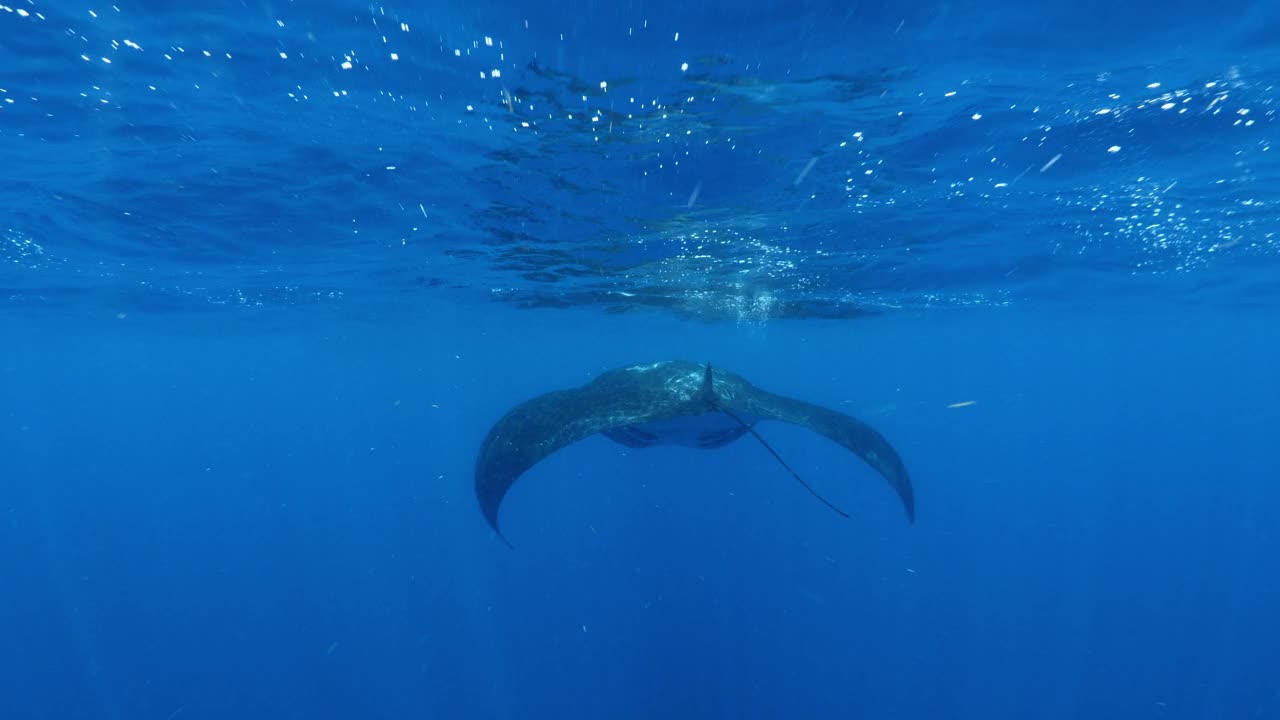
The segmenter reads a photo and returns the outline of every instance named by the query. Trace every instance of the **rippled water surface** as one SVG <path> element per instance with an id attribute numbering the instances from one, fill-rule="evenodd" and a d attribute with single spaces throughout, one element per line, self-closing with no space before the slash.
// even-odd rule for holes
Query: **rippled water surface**
<path id="1" fill-rule="evenodd" d="M 1278 14 L 1265 3 L 1197 25 L 1195 5 L 1144 8 L 1071 3 L 1034 10 L 976 3 L 884 5 L 709 4 L 704 7 L 469 4 L 427 7 L 323 3 L 85 4 L 24 2 L 0 12 L 0 137 L 10 178 L 0 244 L 4 302 L 22 307 L 107 307 L 114 312 L 333 304 L 341 308 L 417 308 L 466 297 L 523 306 L 588 306 L 612 313 L 654 308 L 700 318 L 850 317 L 902 308 L 1147 299 L 1253 304 L 1274 301 L 1280 242 L 1274 235 L 1276 56 L 1266 33 Z"/>

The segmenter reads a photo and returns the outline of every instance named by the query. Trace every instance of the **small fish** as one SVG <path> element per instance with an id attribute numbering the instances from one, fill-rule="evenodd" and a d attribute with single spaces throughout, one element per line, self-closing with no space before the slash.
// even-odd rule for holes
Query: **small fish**
<path id="1" fill-rule="evenodd" d="M 970 400 L 968 401 L 963 401 L 954 403 L 947 405 L 947 408 L 952 409 L 966 407 L 970 406 L 975 405 L 977 401 Z"/>

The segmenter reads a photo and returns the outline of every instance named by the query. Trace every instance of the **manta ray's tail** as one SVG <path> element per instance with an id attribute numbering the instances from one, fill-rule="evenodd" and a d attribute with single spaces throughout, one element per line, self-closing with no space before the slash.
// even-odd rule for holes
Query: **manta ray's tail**
<path id="1" fill-rule="evenodd" d="M 784 461 L 781 457 L 758 433 L 752 426 L 727 409 L 717 406 L 719 410 L 739 423 L 758 440 L 769 453 L 812 495 L 844 518 L 850 518 L 849 514 L 842 510 L 817 492 L 803 480 L 801 476 Z"/>
<path id="2" fill-rule="evenodd" d="M 802 479 L 800 475 L 785 462 L 781 457 L 763 438 L 752 426 L 737 415 L 724 407 L 718 400 L 714 393 L 712 367 L 708 361 L 705 371 L 702 392 L 714 407 L 743 426 L 747 432 L 757 439 L 766 450 L 811 494 L 816 498 L 843 517 L 850 518 L 848 514 L 818 493 Z"/>

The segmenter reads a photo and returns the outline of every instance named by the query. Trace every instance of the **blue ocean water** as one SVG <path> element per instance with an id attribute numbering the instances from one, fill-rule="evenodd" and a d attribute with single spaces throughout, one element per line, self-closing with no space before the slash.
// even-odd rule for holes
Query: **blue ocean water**
<path id="1" fill-rule="evenodd" d="M 0 7 L 0 163 L 6 207 L 0 237 L 0 718 L 1026 718 L 1280 718 L 1280 449 L 1277 121 L 1280 8 L 1272 3 L 726 2 L 360 4 L 344 2 L 20 2 Z M 900 452 L 914 480 L 918 517 L 909 524 L 888 485 L 842 448 L 797 426 L 762 422 L 759 432 L 811 484 L 852 516 L 845 520 L 813 500 L 750 436 L 720 450 L 628 449 L 595 436 L 547 457 L 516 485 L 501 508 L 506 547 L 483 520 L 472 488 L 476 454 L 489 427 L 515 403 L 622 366 L 670 358 L 713 362 L 773 391 L 835 408 L 874 425 Z"/>

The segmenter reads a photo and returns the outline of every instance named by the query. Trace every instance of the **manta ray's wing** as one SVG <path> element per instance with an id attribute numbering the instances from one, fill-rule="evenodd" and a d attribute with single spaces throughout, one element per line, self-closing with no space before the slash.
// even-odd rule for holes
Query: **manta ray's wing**
<path id="1" fill-rule="evenodd" d="M 484 516 L 492 527 L 498 531 L 498 507 L 510 488 L 523 473 L 553 452 L 592 435 L 637 424 L 708 412 L 711 408 L 697 401 L 700 382 L 697 367 L 689 380 L 690 371 L 682 365 L 664 364 L 606 372 L 582 387 L 551 392 L 534 398 L 514 407 L 493 426 L 480 448 L 475 471 L 475 491 Z M 635 447 L 648 445 L 638 438 Z"/>
<path id="2" fill-rule="evenodd" d="M 870 426 L 846 414 L 817 405 L 771 393 L 744 383 L 747 387 L 736 388 L 736 392 L 718 398 L 718 406 L 734 414 L 749 414 L 799 425 L 821 434 L 850 450 L 876 470 L 886 479 L 902 501 L 909 520 L 914 520 L 914 498 L 910 478 L 903 462 L 897 452 L 880 433 Z"/>

